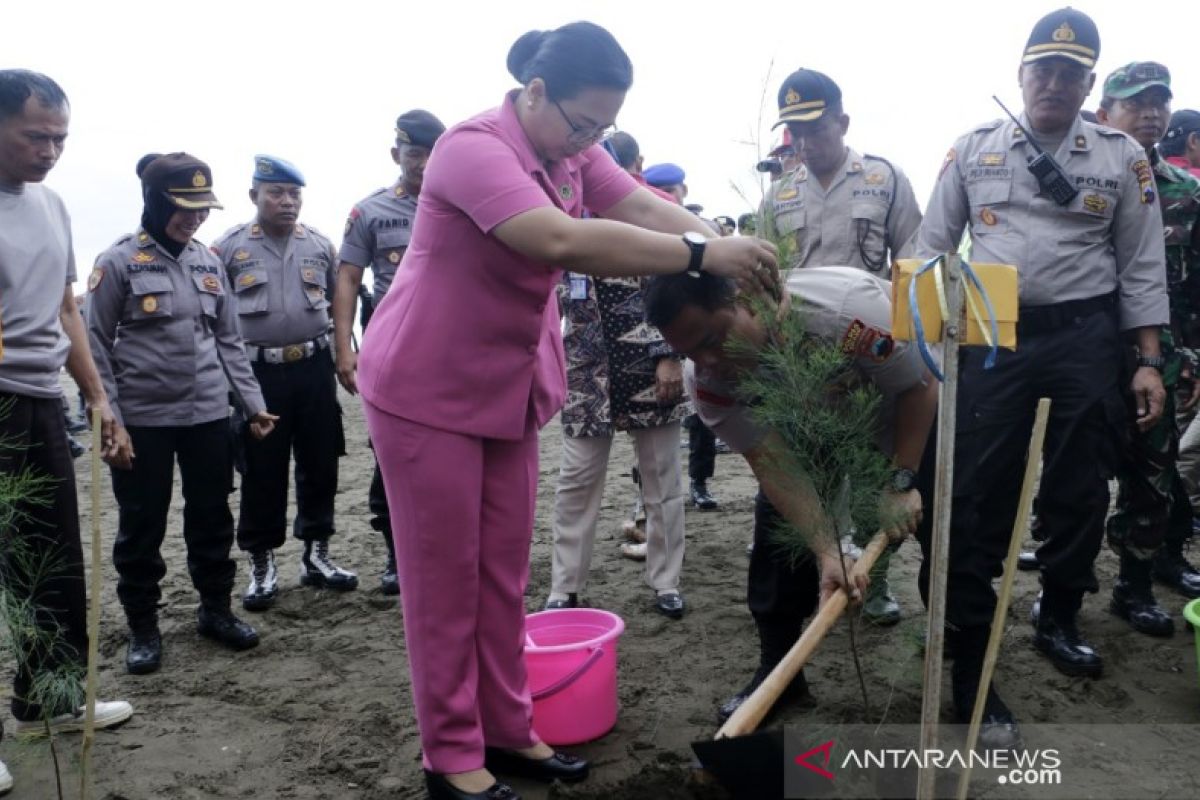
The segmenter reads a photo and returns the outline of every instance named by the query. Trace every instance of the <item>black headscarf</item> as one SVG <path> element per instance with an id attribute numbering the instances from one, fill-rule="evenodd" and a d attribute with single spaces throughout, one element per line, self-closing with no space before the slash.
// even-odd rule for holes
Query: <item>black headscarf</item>
<path id="1" fill-rule="evenodd" d="M 167 197 L 166 193 L 157 188 L 148 186 L 143 182 L 142 189 L 144 204 L 141 220 L 142 227 L 154 240 L 174 257 L 178 257 L 186 245 L 175 241 L 166 235 L 166 228 L 172 216 L 179 208 Z M 162 155 L 158 153 L 149 153 L 138 161 L 136 169 L 137 174 L 140 179 L 146 167 Z"/>

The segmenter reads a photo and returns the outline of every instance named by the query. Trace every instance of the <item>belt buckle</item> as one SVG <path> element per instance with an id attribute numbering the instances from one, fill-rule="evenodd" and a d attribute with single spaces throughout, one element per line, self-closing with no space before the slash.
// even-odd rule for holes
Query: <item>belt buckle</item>
<path id="1" fill-rule="evenodd" d="M 304 349 L 302 345 L 290 345 L 283 348 L 283 362 L 290 363 L 298 361 L 304 358 Z"/>

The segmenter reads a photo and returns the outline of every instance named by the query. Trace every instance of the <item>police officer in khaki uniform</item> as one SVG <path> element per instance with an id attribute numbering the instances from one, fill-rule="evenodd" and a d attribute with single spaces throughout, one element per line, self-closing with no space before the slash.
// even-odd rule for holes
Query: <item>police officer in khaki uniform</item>
<path id="1" fill-rule="evenodd" d="M 645 296 L 647 320 L 660 329 L 666 342 L 685 357 L 684 384 L 700 418 L 735 451 L 743 454 L 761 484 L 755 505 L 754 540 L 748 578 L 748 604 L 760 636 L 760 665 L 749 683 L 718 710 L 722 722 L 744 702 L 796 642 L 805 619 L 815 611 L 820 595 L 843 582 L 835 536 L 811 542 L 811 554 L 797 562 L 770 537 L 784 519 L 804 530 L 828 512 L 815 505 L 811 490 L 779 466 L 786 462 L 780 435 L 758 424 L 738 392 L 738 374 L 754 366 L 744 350 L 730 351 L 726 346 L 731 340 L 752 344 L 767 339 L 767 327 L 748 307 L 736 301 L 732 284 L 703 272 L 698 279 L 685 274 L 653 278 Z M 915 486 L 915 476 L 936 411 L 937 385 L 922 362 L 915 347 L 892 341 L 890 287 L 887 281 L 851 267 L 815 267 L 790 273 L 786 286 L 792 302 L 791 313 L 802 315 L 807 335 L 840 348 L 846 359 L 848 383 L 869 382 L 881 392 L 877 446 L 891 457 L 895 468 L 890 485 L 881 488 L 882 516 L 896 521 L 896 537 L 914 529 L 923 504 Z M 797 699 L 808 693 L 802 672 L 789 690 Z"/>
<path id="2" fill-rule="evenodd" d="M 278 589 L 274 550 L 284 545 L 286 535 L 289 464 L 294 451 L 297 511 L 293 526 L 294 536 L 304 542 L 300 579 L 302 585 L 345 591 L 357 588 L 357 575 L 337 566 L 329 555 L 329 540 L 335 530 L 334 501 L 338 483 L 338 458 L 344 454 L 344 440 L 329 338 L 329 295 L 335 285 L 336 249 L 323 234 L 298 222 L 305 180 L 297 168 L 285 160 L 261 154 L 256 157 L 250 197 L 257 207 L 256 220 L 231 228 L 211 247 L 223 264 L 234 293 L 239 321 L 251 365 L 267 402 L 280 418 L 273 436 L 258 442 L 247 436 L 244 447 L 245 462 L 237 536 L 239 547 L 250 555 L 251 579 L 242 601 L 246 610 L 264 610 L 274 603 Z"/>
<path id="3" fill-rule="evenodd" d="M 269 413 L 245 353 L 230 288 L 219 259 L 193 237 L 212 209 L 221 207 L 213 193 L 211 172 L 205 163 L 186 153 L 145 156 L 138 164 L 144 201 L 141 227 L 101 254 L 89 279 L 89 330 L 93 356 L 118 420 L 128 431 L 131 446 L 113 463 L 112 482 L 119 509 L 119 526 L 112 553 L 118 576 L 117 592 L 132 630 L 125 664 L 132 674 L 144 674 L 159 669 L 163 650 L 156 617 L 166 568 L 160 553 L 171 500 L 174 463 L 178 458 L 184 499 L 183 526 L 189 574 L 200 596 L 198 632 L 238 651 L 258 644 L 257 632 L 230 612 L 236 566 L 229 554 L 235 535 L 227 498 L 232 479 L 232 455 L 228 427 L 230 388 L 244 408 L 252 435 L 261 439 L 270 433 L 277 418 Z"/>
<path id="4" fill-rule="evenodd" d="M 844 113 L 840 88 L 825 74 L 804 68 L 786 77 L 778 93 L 779 119 L 774 127 L 785 125 L 796 152 L 803 162 L 772 184 L 764 201 L 764 219 L 770 240 L 791 240 L 790 267 L 849 265 L 888 277 L 892 259 L 907 255 L 922 218 L 909 179 L 891 162 L 879 156 L 862 155 L 844 144 L 850 117 Z M 901 618 L 901 608 L 890 591 L 887 575 L 891 553 L 886 551 L 873 568 L 870 592 L 863 609 L 864 618 L 878 625 L 895 625 Z"/>
<path id="5" fill-rule="evenodd" d="M 1075 620 L 1085 593 L 1098 591 L 1093 565 L 1102 542 L 1115 456 L 1116 431 L 1125 416 L 1117 384 L 1121 333 L 1137 344 L 1139 363 L 1131 383 L 1141 429 L 1152 427 L 1164 409 L 1159 332 L 1168 319 L 1162 223 L 1152 172 L 1144 150 L 1126 134 L 1081 120 L 1080 110 L 1093 85 L 1101 40 L 1092 19 L 1070 7 L 1047 14 L 1035 26 L 1025 48 L 1018 75 L 1024 103 L 1020 127 L 1006 118 L 990 122 L 961 137 L 948 152 L 918 236 L 917 255 L 923 258 L 957 250 L 964 229 L 970 231 L 975 260 L 1016 265 L 1020 275 L 1020 316 L 1016 351 L 1001 350 L 994 368 L 985 369 L 983 354 L 969 348 L 961 354 L 947 612 L 948 642 L 956 655 L 954 700 L 971 708 L 996 601 L 991 581 L 1000 573 L 1016 511 L 1022 469 L 1037 398 L 1052 399 L 1038 511 L 1046 542 L 1038 550 L 1044 592 L 1034 611 L 1034 644 L 1059 670 L 1072 675 L 1099 676 L 1102 658 L 1081 636 Z M 990 692 L 988 715 L 1012 718 L 1006 707 Z M 932 479 L 932 447 L 922 475 Z M 1058 174 L 1038 149 L 1058 161 Z M 929 530 L 918 533 L 926 544 Z"/>
<path id="6" fill-rule="evenodd" d="M 352 346 L 351 336 L 357 299 L 365 268 L 371 268 L 374 278 L 373 304 L 376 308 L 386 294 L 410 240 L 426 162 L 436 141 L 446 128 L 432 113 L 416 108 L 401 115 L 396 120 L 394 145 L 391 150 L 392 159 L 401 169 L 400 177 L 389 187 L 377 190 L 354 206 L 347 220 L 340 255 L 337 290 L 334 295 L 334 330 L 336 345 L 338 379 L 348 393 L 357 394 L 356 371 L 357 355 Z M 380 581 L 384 594 L 397 594 L 399 590 L 388 506 L 380 472 L 376 464 L 369 493 L 369 505 L 372 515 L 371 526 L 382 534 L 389 552 L 389 561 Z"/>
<path id="7" fill-rule="evenodd" d="M 886 277 L 892 260 L 910 253 L 911 241 L 921 222 L 921 214 L 909 180 L 901 170 L 879 155 L 861 154 L 845 145 L 844 138 L 851 120 L 843 110 L 841 89 L 827 76 L 815 70 L 801 69 L 786 77 L 778 93 L 779 120 L 774 126 L 786 125 L 799 163 L 772 184 L 763 203 L 768 239 L 790 239 L 794 244 L 788 266 L 851 265 Z"/>

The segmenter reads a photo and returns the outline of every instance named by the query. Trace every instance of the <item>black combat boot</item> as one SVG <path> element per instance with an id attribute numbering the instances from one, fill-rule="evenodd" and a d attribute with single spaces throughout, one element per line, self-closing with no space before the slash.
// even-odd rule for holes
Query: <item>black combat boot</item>
<path id="1" fill-rule="evenodd" d="M 387 564 L 384 571 L 379 578 L 381 591 L 385 595 L 391 596 L 398 595 L 400 591 L 395 553 L 395 546 L 389 530 L 382 530 L 382 534 L 389 554 Z"/>
<path id="2" fill-rule="evenodd" d="M 1077 626 L 1076 617 L 1082 601 L 1082 592 L 1046 587 L 1030 611 L 1034 629 L 1033 646 L 1047 657 L 1059 671 L 1071 676 L 1099 677 L 1102 672 L 1102 659 L 1081 635 Z"/>
<path id="3" fill-rule="evenodd" d="M 160 670 L 162 657 L 162 642 L 156 614 L 129 617 L 130 632 L 126 660 L 127 671 L 134 675 L 149 674 Z"/>
<path id="4" fill-rule="evenodd" d="M 327 588 L 339 591 L 348 591 L 356 589 L 358 584 L 357 575 L 336 565 L 329 556 L 329 539 L 306 541 L 300 576 L 301 585 L 319 588 Z"/>
<path id="5" fill-rule="evenodd" d="M 197 613 L 197 629 L 199 634 L 236 651 L 242 651 L 256 647 L 259 643 L 259 637 L 254 628 L 237 617 L 231 612 L 229 598 L 225 596 L 223 600 L 210 601 L 202 600 Z"/>
<path id="6" fill-rule="evenodd" d="M 753 676 L 743 689 L 723 703 L 718 709 L 717 716 L 722 726 L 768 676 L 796 642 L 799 636 L 801 621 L 756 620 L 760 643 L 760 663 Z M 803 670 L 801 670 L 781 696 L 779 702 L 795 702 L 806 705 L 815 703 L 808 686 Z"/>
<path id="7" fill-rule="evenodd" d="M 1121 553 L 1120 570 L 1114 586 L 1109 607 L 1110 612 L 1126 621 L 1138 632 L 1157 637 L 1171 637 L 1175 631 L 1172 616 L 1158 604 L 1151 590 L 1151 561 L 1137 559 L 1127 553 Z"/>
<path id="8" fill-rule="evenodd" d="M 947 650 L 954 654 L 951 672 L 952 682 L 952 697 L 956 721 L 960 724 L 970 724 L 980 682 L 990 627 L 976 627 L 956 630 L 946 629 Z M 990 683 L 986 694 L 976 749 L 990 751 L 1003 750 L 1014 751 L 1023 747 L 1020 731 L 1014 716 Z"/>
<path id="9" fill-rule="evenodd" d="M 1154 579 L 1191 599 L 1200 598 L 1200 573 L 1187 560 L 1183 554 L 1183 542 L 1169 537 L 1154 558 L 1152 572 Z"/>

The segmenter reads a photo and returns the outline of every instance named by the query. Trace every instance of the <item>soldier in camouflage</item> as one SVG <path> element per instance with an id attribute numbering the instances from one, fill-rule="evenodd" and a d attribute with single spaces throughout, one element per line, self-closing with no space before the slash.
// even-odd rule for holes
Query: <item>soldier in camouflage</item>
<path id="1" fill-rule="evenodd" d="M 1170 614 L 1157 604 L 1150 587 L 1152 576 L 1190 597 L 1200 596 L 1200 575 L 1184 559 L 1181 548 L 1191 533 L 1191 507 L 1176 468 L 1179 440 L 1174 407 L 1177 392 L 1182 392 L 1181 409 L 1187 412 L 1200 398 L 1200 386 L 1192 378 L 1197 363 L 1193 347 L 1199 342 L 1200 298 L 1198 291 L 1200 255 L 1193 246 L 1193 236 L 1200 213 L 1200 182 L 1185 170 L 1168 163 L 1154 147 L 1166 132 L 1172 94 L 1168 69 L 1154 62 L 1135 62 L 1118 69 L 1106 79 L 1098 120 L 1130 135 L 1147 150 L 1163 215 L 1171 325 L 1161 331 L 1163 384 L 1167 390 L 1165 413 L 1152 428 L 1140 432 L 1131 420 L 1129 439 L 1124 442 L 1117 472 L 1119 487 L 1116 511 L 1107 521 L 1107 541 L 1120 558 L 1120 568 L 1109 609 L 1140 632 L 1155 636 L 1170 636 L 1175 628 Z"/>

